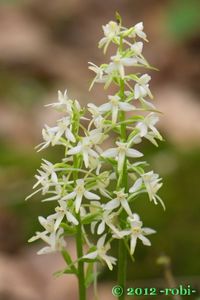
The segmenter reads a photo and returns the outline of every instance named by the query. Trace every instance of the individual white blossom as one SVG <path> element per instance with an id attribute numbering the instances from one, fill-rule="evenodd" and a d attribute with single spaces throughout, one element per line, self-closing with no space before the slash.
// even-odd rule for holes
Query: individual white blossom
<path id="1" fill-rule="evenodd" d="M 89 66 L 88 68 L 96 74 L 96 75 L 91 84 L 89 89 L 90 91 L 93 86 L 95 82 L 98 83 L 106 83 L 106 81 L 107 81 L 109 77 L 108 74 L 105 73 L 106 69 L 106 67 L 107 66 L 103 65 L 99 67 L 93 63 L 91 62 L 89 62 Z"/>
<path id="2" fill-rule="evenodd" d="M 71 130 L 71 118 L 69 117 L 65 117 L 59 120 L 58 119 L 56 130 L 56 134 L 54 140 L 55 143 L 57 143 L 63 135 L 64 135 L 67 140 L 74 143 L 76 141 L 74 136 Z"/>
<path id="3" fill-rule="evenodd" d="M 66 242 L 63 237 L 64 230 L 61 227 L 57 232 L 53 232 L 49 235 L 42 233 L 39 234 L 39 238 L 43 240 L 48 246 L 46 246 L 39 250 L 37 253 L 39 255 L 51 253 L 58 252 L 62 251 L 66 246 Z M 30 242 L 34 241 L 30 239 L 29 242 Z"/>
<path id="4" fill-rule="evenodd" d="M 102 26 L 104 34 L 104 36 L 99 42 L 99 46 L 100 48 L 104 47 L 104 51 L 105 53 L 111 41 L 119 42 L 119 38 L 118 36 L 120 32 L 120 26 L 117 22 L 111 21 L 109 23 L 104 26 Z"/>
<path id="5" fill-rule="evenodd" d="M 123 237 L 123 236 L 120 229 L 118 228 L 117 227 L 118 222 L 117 217 L 118 214 L 116 212 L 112 212 L 112 210 L 110 210 L 106 209 L 104 204 L 102 205 L 98 202 L 99 203 L 95 203 L 93 200 L 92 204 L 95 204 L 96 208 L 97 207 L 95 211 L 94 209 L 91 211 L 96 212 L 101 210 L 101 215 L 100 219 L 91 223 L 91 231 L 94 235 L 95 229 L 96 227 L 97 229 L 97 234 L 100 235 L 105 232 L 107 226 L 113 235 L 114 235 L 119 239 Z"/>
<path id="6" fill-rule="evenodd" d="M 131 45 L 131 49 L 134 53 L 135 55 L 139 55 L 139 57 L 142 53 L 143 47 L 143 43 L 141 42 L 135 42 L 135 43 Z"/>
<path id="7" fill-rule="evenodd" d="M 156 124 L 159 120 L 158 116 L 154 113 L 153 112 L 148 115 L 142 120 L 137 123 L 136 128 L 138 128 L 140 133 L 141 138 L 142 137 L 144 137 L 147 135 L 149 128 L 155 135 L 156 136 L 161 137 L 158 131 L 155 126 Z"/>
<path id="8" fill-rule="evenodd" d="M 55 230 L 57 230 L 59 228 L 60 224 L 62 221 L 65 216 L 67 220 L 70 224 L 71 223 L 76 226 L 77 224 L 78 226 L 78 222 L 77 220 L 74 216 L 70 211 L 67 205 L 66 201 L 60 200 L 58 202 L 59 204 L 60 205 L 55 208 L 56 213 L 52 216 L 55 218 Z"/>
<path id="9" fill-rule="evenodd" d="M 148 95 L 150 98 L 154 98 L 153 97 L 149 88 L 149 84 L 148 83 L 151 79 L 151 77 L 149 75 L 145 74 L 143 75 L 139 78 L 138 79 L 136 85 L 135 83 L 134 91 L 134 95 L 135 99 L 142 98 L 143 98 Z"/>
<path id="10" fill-rule="evenodd" d="M 104 209 L 106 210 L 110 210 L 111 211 L 117 209 L 115 208 L 123 207 L 123 208 L 127 213 L 127 214 L 131 216 L 132 214 L 132 212 L 129 206 L 128 199 L 128 194 L 124 192 L 124 187 L 122 190 L 118 191 L 114 191 L 114 193 L 116 196 L 117 197 L 113 199 L 108 202 L 104 205 Z"/>
<path id="11" fill-rule="evenodd" d="M 122 99 L 117 95 L 113 95 L 115 96 L 108 96 L 109 102 L 101 105 L 99 108 L 99 111 L 102 113 L 111 112 L 112 114 L 112 122 L 114 125 L 117 121 L 119 110 L 127 112 L 132 111 L 136 108 L 134 106 L 126 102 L 120 101 Z"/>
<path id="12" fill-rule="evenodd" d="M 151 171 L 144 174 L 141 174 L 141 178 L 138 178 L 134 184 L 129 190 L 130 194 L 131 193 L 137 192 L 140 188 L 141 190 L 143 183 L 149 196 L 150 201 L 154 200 L 153 201 L 156 205 L 158 200 L 162 205 L 165 210 L 164 202 L 163 204 L 163 202 L 159 196 L 157 194 L 158 190 L 161 188 L 162 184 L 161 180 L 163 179 L 158 177 L 160 176 L 152 171 Z"/>
<path id="13" fill-rule="evenodd" d="M 75 199 L 75 209 L 76 213 L 78 213 L 80 209 L 81 204 L 83 197 L 90 200 L 99 200 L 100 198 L 99 196 L 89 191 L 85 188 L 85 184 L 84 179 L 79 179 L 77 180 L 76 181 L 76 186 L 73 192 L 69 193 L 68 195 L 64 196 L 62 200 L 67 200 L 76 198 Z"/>
<path id="14" fill-rule="evenodd" d="M 67 153 L 69 155 L 75 155 L 79 153 L 81 153 L 83 156 L 83 160 L 86 168 L 90 167 L 89 166 L 89 160 L 90 156 L 96 158 L 98 158 L 99 155 L 98 154 L 95 150 L 92 149 L 92 147 L 100 142 L 103 136 L 102 132 L 100 130 L 96 129 L 96 130 L 91 131 L 89 135 L 85 137 L 83 137 L 81 141 L 77 144 L 77 146 L 71 148 Z"/>
<path id="15" fill-rule="evenodd" d="M 155 233 L 156 231 L 150 228 L 146 228 L 142 227 L 143 223 L 140 220 L 140 216 L 134 213 L 132 217 L 128 217 L 127 219 L 130 225 L 130 230 L 127 230 L 126 233 L 130 238 L 130 254 L 133 255 L 134 253 L 137 241 L 137 239 L 140 239 L 145 246 L 151 246 L 151 244 L 150 240 L 145 236 L 148 235 Z"/>
<path id="16" fill-rule="evenodd" d="M 106 71 L 108 74 L 112 74 L 113 72 L 117 72 L 123 80 L 125 76 L 125 68 L 123 67 L 127 67 L 136 66 L 138 61 L 137 58 L 133 57 L 125 57 L 121 56 L 119 53 L 111 57 L 112 62 L 110 63 L 106 69 Z"/>
<path id="17" fill-rule="evenodd" d="M 102 116 L 102 112 L 99 107 L 98 107 L 94 104 L 93 103 L 89 103 L 88 105 L 88 109 L 91 114 L 92 114 L 92 118 L 93 118 L 91 122 L 91 124 L 94 123 L 95 127 L 98 128 L 102 128 L 104 125 L 104 118 Z"/>
<path id="18" fill-rule="evenodd" d="M 137 36 L 141 38 L 146 41 L 147 41 L 147 37 L 143 30 L 144 29 L 143 22 L 140 22 L 136 24 L 131 32 L 131 35 L 130 33 L 129 37 L 133 38 L 137 38 L 135 37 Z"/>
<path id="19" fill-rule="evenodd" d="M 110 270 L 112 270 L 114 265 L 116 264 L 117 259 L 111 256 L 107 255 L 107 253 L 110 248 L 110 243 L 106 243 L 105 245 L 106 234 L 105 233 L 102 237 L 101 236 L 97 242 L 96 250 L 87 254 L 83 256 L 83 258 L 90 259 L 94 260 L 94 259 L 98 258 L 106 262 L 107 265 Z"/>
<path id="20" fill-rule="evenodd" d="M 43 226 L 45 230 L 44 233 L 53 233 L 55 230 L 55 223 L 54 219 L 52 215 L 48 216 L 47 218 L 45 218 L 41 216 L 38 217 L 39 223 Z"/>
<path id="21" fill-rule="evenodd" d="M 61 112 L 68 113 L 70 116 L 72 113 L 72 100 L 68 98 L 67 90 L 63 91 L 65 92 L 63 94 L 59 89 L 58 94 L 58 102 L 53 103 L 45 105 L 47 106 L 55 108 L 56 110 Z"/>
<path id="22" fill-rule="evenodd" d="M 135 149 L 130 148 L 128 143 L 118 142 L 116 142 L 116 143 L 118 147 L 116 148 L 111 148 L 107 150 L 102 153 L 102 156 L 106 158 L 114 158 L 117 160 L 118 164 L 118 171 L 120 172 L 122 170 L 124 163 L 126 157 L 134 158 L 138 158 L 143 156 L 143 154 L 137 150 Z"/>
<path id="23" fill-rule="evenodd" d="M 38 152 L 39 152 L 44 149 L 51 145 L 53 146 L 60 143 L 59 142 L 58 140 L 57 142 L 56 135 L 57 131 L 57 127 L 50 127 L 47 125 L 44 126 L 46 127 L 42 129 L 42 134 L 44 142 L 40 143 L 37 147 L 36 145 L 36 150 L 38 147 Z"/>

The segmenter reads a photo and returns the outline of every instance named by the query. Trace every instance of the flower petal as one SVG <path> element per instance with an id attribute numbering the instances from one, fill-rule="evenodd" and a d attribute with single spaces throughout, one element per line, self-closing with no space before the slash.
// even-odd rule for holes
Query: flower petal
<path id="1" fill-rule="evenodd" d="M 133 235 L 131 236 L 130 249 L 130 254 L 133 255 L 135 250 L 137 239 L 137 237 Z"/>
<path id="2" fill-rule="evenodd" d="M 104 157 L 110 158 L 111 157 L 116 157 L 118 153 L 117 148 L 111 148 L 107 150 L 102 153 L 101 155 Z"/>
<path id="3" fill-rule="evenodd" d="M 141 234 L 137 237 L 142 241 L 143 244 L 147 246 L 151 246 L 151 244 L 150 240 Z"/>
<path id="4" fill-rule="evenodd" d="M 125 112 L 133 111 L 135 108 L 136 107 L 126 102 L 119 102 L 119 106 L 122 111 L 127 111 Z"/>
<path id="5" fill-rule="evenodd" d="M 137 191 L 141 188 L 143 180 L 142 182 L 142 178 L 140 178 L 136 180 L 134 184 L 129 190 L 130 193 L 133 193 Z"/>
<path id="6" fill-rule="evenodd" d="M 87 191 L 85 191 L 84 194 L 85 198 L 89 199 L 90 200 L 98 200 L 101 198 L 99 196 L 91 192 Z"/>
<path id="7" fill-rule="evenodd" d="M 142 157 L 143 155 L 144 154 L 139 151 L 134 149 L 127 149 L 126 154 L 128 157 L 137 158 L 138 157 Z"/>
<path id="8" fill-rule="evenodd" d="M 120 206 L 120 201 L 118 199 L 114 199 L 110 201 L 105 204 L 104 207 L 105 210 L 113 210 L 118 207 Z"/>

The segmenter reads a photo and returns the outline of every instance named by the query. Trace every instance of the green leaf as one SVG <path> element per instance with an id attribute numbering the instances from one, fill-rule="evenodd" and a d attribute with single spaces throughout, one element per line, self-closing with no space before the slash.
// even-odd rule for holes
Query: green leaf
<path id="1" fill-rule="evenodd" d="M 69 269 L 65 269 L 64 272 L 64 274 L 73 274 L 77 275 L 78 274 L 76 270 Z"/>
<path id="2" fill-rule="evenodd" d="M 73 262 L 69 253 L 65 248 L 63 251 L 62 249 L 62 253 L 61 251 L 63 257 L 65 261 L 69 267 L 70 268 L 65 269 L 64 272 L 65 273 L 70 273 L 77 274 L 77 270 L 74 265 L 74 262 Z"/>
<path id="3" fill-rule="evenodd" d="M 58 271 L 57 271 L 54 273 L 52 274 L 56 277 L 59 277 L 65 274 L 75 274 L 77 277 L 78 273 L 76 269 L 75 270 L 71 268 L 66 268 L 66 269 Z"/>
<path id="4" fill-rule="evenodd" d="M 94 265 L 93 263 L 89 263 L 86 270 L 85 283 L 86 287 L 88 288 L 93 281 L 94 280 L 93 265 Z"/>
<path id="5" fill-rule="evenodd" d="M 61 226 L 64 230 L 65 234 L 72 235 L 76 234 L 76 228 L 71 226 L 67 224 L 62 222 L 60 225 L 60 228 Z"/>
<path id="6" fill-rule="evenodd" d="M 69 253 L 66 249 L 65 250 L 61 250 L 63 251 L 61 252 L 63 257 L 65 261 L 68 265 L 72 264 L 73 262 Z"/>
<path id="7" fill-rule="evenodd" d="M 100 215 L 100 213 L 98 212 L 96 213 L 90 213 L 86 215 L 86 216 L 82 218 L 82 224 L 89 224 L 93 221 L 97 220 Z"/>

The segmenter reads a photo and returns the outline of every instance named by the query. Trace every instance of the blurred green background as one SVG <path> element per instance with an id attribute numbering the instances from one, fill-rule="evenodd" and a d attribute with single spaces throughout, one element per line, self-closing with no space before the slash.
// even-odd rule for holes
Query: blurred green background
<path id="1" fill-rule="evenodd" d="M 58 89 L 68 89 L 70 95 L 78 99 L 84 105 L 91 101 L 99 104 L 105 102 L 105 93 L 102 86 L 96 86 L 90 94 L 88 88 L 92 75 L 87 68 L 87 62 L 102 63 L 107 59 L 97 47 L 98 41 L 102 35 L 101 25 L 113 19 L 116 10 L 121 13 L 125 25 L 130 26 L 142 20 L 150 43 L 145 45 L 144 53 L 147 59 L 161 71 L 150 74 L 152 78 L 151 88 L 155 96 L 156 105 L 163 113 L 160 123 L 160 129 L 165 139 L 158 149 L 148 144 L 142 144 L 146 158 L 163 178 L 164 184 L 160 194 L 165 202 L 167 209 L 164 213 L 161 207 L 154 207 L 145 197 L 135 201 L 135 209 L 141 216 L 145 225 L 157 229 L 157 234 L 151 237 L 152 247 L 148 248 L 138 244 L 135 255 L 135 263 L 130 262 L 128 272 L 128 281 L 147 285 L 163 283 L 163 267 L 156 265 L 156 259 L 164 253 L 171 258 L 172 271 L 177 281 L 190 284 L 200 289 L 200 217 L 200 104 L 199 100 L 200 90 L 199 82 L 200 76 L 200 35 L 199 20 L 200 2 L 196 0 L 148 0 L 115 0 L 111 1 L 81 0 L 38 0 L 22 1 L 24 0 L 0 1 L 0 196 L 0 279 L 10 267 L 13 276 L 8 276 L 13 284 L 11 289 L 0 285 L 0 299 L 55 299 L 52 290 L 48 288 L 49 276 L 47 280 L 44 270 L 51 263 L 50 271 L 56 271 L 57 259 L 54 266 L 52 256 L 42 264 L 42 258 L 37 262 L 34 246 L 27 246 L 27 240 L 38 228 L 37 215 L 47 215 L 51 210 L 51 205 L 43 204 L 36 197 L 28 202 L 23 201 L 30 192 L 34 181 L 33 177 L 43 156 L 55 160 L 60 154 L 50 150 L 38 155 L 34 148 L 41 140 L 41 130 L 44 123 L 52 125 L 57 117 L 50 109 L 44 108 L 44 104 L 49 103 L 56 99 Z M 25 283 L 29 290 L 23 291 L 24 277 L 33 268 L 43 279 L 47 287 L 39 287 L 36 276 Z M 60 281 L 56 299 L 77 299 L 73 292 L 64 289 L 64 281 Z M 104 271 L 101 277 L 102 284 L 115 281 L 115 273 Z M 109 293 L 103 299 L 113 299 Z M 16 276 L 22 278 L 20 282 L 16 282 Z M 26 265 L 21 268 L 21 261 Z"/>

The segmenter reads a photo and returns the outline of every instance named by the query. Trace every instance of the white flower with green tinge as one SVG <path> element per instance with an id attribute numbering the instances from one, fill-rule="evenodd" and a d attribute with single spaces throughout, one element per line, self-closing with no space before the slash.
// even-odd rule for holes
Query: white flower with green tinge
<path id="1" fill-rule="evenodd" d="M 51 215 L 46 218 L 45 218 L 41 216 L 38 217 L 39 223 L 43 226 L 45 230 L 42 232 L 36 232 L 36 235 L 30 238 L 29 241 L 30 242 L 32 242 L 42 238 L 44 241 L 44 238 L 46 238 L 48 234 L 51 234 L 55 232 L 55 221 L 52 215 Z"/>
<path id="2" fill-rule="evenodd" d="M 106 82 L 108 79 L 108 74 L 105 74 L 106 66 L 107 65 L 101 65 L 100 67 L 91 62 L 89 62 L 89 66 L 88 68 L 95 73 L 96 73 L 96 75 L 91 84 L 89 89 L 90 91 L 93 86 L 95 82 L 98 83 L 106 83 Z"/>
<path id="3" fill-rule="evenodd" d="M 125 76 L 125 71 L 124 67 L 127 66 L 127 67 L 136 66 L 138 61 L 137 58 L 133 57 L 124 57 L 119 54 L 116 55 L 111 57 L 112 62 L 110 63 L 106 69 L 106 73 L 111 74 L 116 71 L 123 80 Z"/>
<path id="4" fill-rule="evenodd" d="M 100 198 L 99 196 L 89 191 L 85 188 L 85 183 L 83 179 L 79 179 L 77 180 L 76 181 L 76 186 L 73 192 L 70 193 L 62 198 L 62 200 L 67 200 L 76 198 L 75 199 L 75 210 L 77 214 L 79 212 L 83 197 L 90 200 L 99 200 Z"/>
<path id="5" fill-rule="evenodd" d="M 153 98 L 151 91 L 150 91 L 148 82 L 152 79 L 151 78 L 149 75 L 145 74 L 143 75 L 139 78 L 138 79 L 136 85 L 135 83 L 134 92 L 134 98 L 136 98 L 134 99 L 143 98 L 148 95 L 151 98 Z"/>
<path id="6" fill-rule="evenodd" d="M 66 246 L 66 242 L 63 237 L 64 230 L 61 228 L 56 232 L 54 232 L 49 235 L 50 236 L 44 235 L 42 232 L 40 235 L 40 239 L 42 239 L 46 244 L 47 242 L 48 246 L 46 246 L 39 250 L 37 253 L 39 255 L 51 253 L 58 252 L 62 251 Z"/>
<path id="7" fill-rule="evenodd" d="M 55 184 L 58 183 L 58 177 L 56 173 L 57 169 L 58 168 L 55 168 L 54 164 L 53 164 L 50 162 L 44 159 L 42 159 L 43 163 L 41 164 L 41 168 L 46 174 L 46 175 L 50 177 L 50 181 Z M 38 185 L 40 182 L 41 181 L 38 181 Z"/>
<path id="8" fill-rule="evenodd" d="M 114 265 L 116 264 L 117 259 L 111 256 L 107 255 L 107 253 L 110 248 L 110 243 L 106 243 L 105 245 L 106 234 L 105 233 L 102 237 L 101 236 L 97 242 L 96 250 L 87 254 L 83 256 L 83 258 L 95 260 L 94 259 L 100 258 L 98 259 L 105 261 L 109 269 L 112 270 Z"/>
<path id="9" fill-rule="evenodd" d="M 130 238 L 130 254 L 133 255 L 134 253 L 137 241 L 137 239 L 140 239 L 145 246 L 151 246 L 151 242 L 150 241 L 146 236 L 151 234 L 156 233 L 156 231 L 150 228 L 146 228 L 142 227 L 143 223 L 140 220 L 139 215 L 135 214 L 134 213 L 132 217 L 128 217 L 128 219 L 127 219 L 130 225 L 130 230 L 127 230 L 126 233 Z"/>
<path id="10" fill-rule="evenodd" d="M 135 43 L 131 45 L 131 49 L 134 53 L 135 55 L 139 55 L 139 57 L 142 53 L 143 47 L 143 43 L 141 42 L 135 42 Z"/>
<path id="11" fill-rule="evenodd" d="M 95 229 L 96 227 L 97 229 L 97 234 L 100 235 L 105 232 L 106 228 L 106 224 L 107 225 L 113 235 L 114 235 L 119 239 L 123 237 L 121 233 L 121 230 L 118 228 L 116 226 L 118 222 L 116 218 L 117 218 L 117 213 L 113 212 L 112 211 L 112 210 L 105 209 L 104 204 L 101 205 L 101 207 L 99 203 L 100 208 L 102 208 L 102 212 L 101 215 L 100 220 L 95 221 L 91 223 L 91 231 L 94 235 Z M 97 225 L 98 223 L 98 227 Z"/>
<path id="12" fill-rule="evenodd" d="M 65 138 L 69 141 L 74 143 L 76 141 L 74 136 L 71 130 L 71 118 L 69 117 L 65 117 L 59 120 L 58 119 L 56 130 L 56 134 L 54 140 L 55 143 L 57 143 L 63 135 L 64 133 Z"/>
<path id="13" fill-rule="evenodd" d="M 68 222 L 71 223 L 76 226 L 77 224 L 78 226 L 78 222 L 77 220 L 74 216 L 70 211 L 67 205 L 66 201 L 60 200 L 58 202 L 59 204 L 60 205 L 55 208 L 56 213 L 52 215 L 55 219 L 55 231 L 59 228 L 60 224 L 65 216 Z"/>
<path id="14" fill-rule="evenodd" d="M 152 201 L 152 199 L 155 204 L 159 203 L 156 201 L 159 201 L 163 207 L 165 210 L 165 208 L 164 204 L 162 200 L 157 194 L 158 190 L 161 188 L 162 184 L 162 182 L 159 182 L 163 179 L 158 177 L 160 176 L 152 171 L 151 171 L 143 174 L 141 174 L 141 178 L 138 178 L 134 184 L 129 190 L 130 193 L 134 193 L 141 189 L 143 184 L 145 184 L 144 185 L 149 196 L 150 201 Z"/>
<path id="15" fill-rule="evenodd" d="M 104 47 L 104 51 L 105 53 L 111 41 L 119 42 L 119 38 L 118 36 L 120 32 L 120 26 L 117 22 L 111 21 L 109 23 L 104 26 L 102 26 L 104 34 L 104 36 L 99 42 L 99 46 L 100 48 Z"/>
<path id="16" fill-rule="evenodd" d="M 111 112 L 112 114 L 112 122 L 114 125 L 117 121 L 119 110 L 127 112 L 132 111 L 136 108 L 134 106 L 126 102 L 121 101 L 121 98 L 117 95 L 113 95 L 115 96 L 108 96 L 109 102 L 101 105 L 99 108 L 99 111 L 102 113 Z"/>
<path id="17" fill-rule="evenodd" d="M 89 103 L 88 106 L 88 110 L 92 115 L 92 120 L 90 124 L 94 124 L 96 128 L 101 128 L 105 125 L 103 124 L 104 122 L 104 118 L 102 116 L 102 112 L 101 112 L 99 107 L 92 103 Z M 90 126 L 92 125 L 88 125 Z"/>
<path id="18" fill-rule="evenodd" d="M 102 153 L 102 157 L 109 158 L 114 158 L 117 160 L 118 164 L 118 172 L 120 172 L 123 168 L 124 162 L 126 157 L 133 158 L 138 158 L 143 156 L 143 154 L 137 150 L 130 148 L 129 144 L 128 143 L 116 142 L 116 143 L 118 147 L 116 148 L 111 148 L 107 150 Z"/>
<path id="19" fill-rule="evenodd" d="M 116 196 L 116 197 L 108 202 L 104 205 L 104 209 L 107 210 L 111 211 L 117 209 L 115 208 L 123 207 L 127 214 L 131 216 L 132 214 L 132 212 L 129 206 L 128 201 L 128 194 L 126 193 L 124 193 L 124 187 L 123 189 L 119 191 L 115 191 L 113 192 Z"/>
<path id="20" fill-rule="evenodd" d="M 140 132 L 140 136 L 143 137 L 144 137 L 147 135 L 149 128 L 155 134 L 153 135 L 160 137 L 160 135 L 158 131 L 155 126 L 155 125 L 159 120 L 158 115 L 157 117 L 156 113 L 151 113 L 144 118 L 144 119 L 137 123 L 136 128 L 138 128 Z"/>
<path id="21" fill-rule="evenodd" d="M 50 127 L 47 125 L 44 126 L 46 127 L 42 129 L 42 134 L 44 142 L 41 143 L 37 146 L 36 147 L 37 151 L 39 152 L 44 149 L 51 145 L 53 146 L 57 144 L 62 144 L 56 139 L 57 127 Z"/>
<path id="22" fill-rule="evenodd" d="M 45 218 L 41 216 L 38 217 L 39 222 L 44 228 L 46 233 L 51 233 L 55 231 L 55 221 L 52 215 L 48 216 L 47 218 Z"/>
<path id="23" fill-rule="evenodd" d="M 147 37 L 143 30 L 144 29 L 143 22 L 141 22 L 137 23 L 134 27 L 134 29 L 129 36 L 129 37 L 133 38 L 137 38 L 135 37 L 137 36 L 141 38 L 146 41 L 147 41 Z"/>
<path id="24" fill-rule="evenodd" d="M 55 108 L 58 111 L 62 112 L 67 113 L 70 115 L 72 114 L 72 100 L 70 99 L 69 98 L 67 94 L 67 90 L 63 91 L 65 92 L 63 94 L 59 89 L 58 94 L 58 102 L 53 103 L 45 105 L 48 106 Z"/>
<path id="25" fill-rule="evenodd" d="M 90 159 L 89 161 L 90 156 L 95 158 L 97 159 L 99 155 L 96 151 L 92 149 L 93 146 L 101 142 L 102 136 L 103 138 L 103 134 L 100 130 L 96 129 L 96 130 L 91 131 L 88 136 L 82 138 L 82 140 L 76 145 L 78 146 L 72 147 L 69 151 L 68 149 L 67 155 L 73 155 L 80 154 L 80 152 L 83 156 L 83 160 L 86 168 L 88 168 L 90 165 Z"/>

